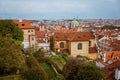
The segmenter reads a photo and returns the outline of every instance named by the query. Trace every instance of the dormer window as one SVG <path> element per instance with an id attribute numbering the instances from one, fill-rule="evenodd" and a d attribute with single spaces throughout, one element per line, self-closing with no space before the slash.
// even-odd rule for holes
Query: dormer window
<path id="1" fill-rule="evenodd" d="M 119 59 L 119 57 L 117 56 L 113 56 L 114 61 L 115 60 Z"/>
<path id="2" fill-rule="evenodd" d="M 22 24 L 22 26 L 25 26 L 25 24 Z"/>

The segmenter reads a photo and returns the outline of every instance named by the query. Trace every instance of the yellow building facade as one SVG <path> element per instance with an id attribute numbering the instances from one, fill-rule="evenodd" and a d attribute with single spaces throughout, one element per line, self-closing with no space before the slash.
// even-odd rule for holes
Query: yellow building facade
<path id="1" fill-rule="evenodd" d="M 15 22 L 18 27 L 22 30 L 24 34 L 23 35 L 24 39 L 22 43 L 22 44 L 24 48 L 33 47 L 35 48 L 35 42 L 36 44 L 35 35 L 35 29 L 32 25 L 31 26 L 32 22 L 31 20 L 25 20 L 19 19 L 21 20 L 13 20 L 13 22 Z"/>
<path id="2" fill-rule="evenodd" d="M 54 36 L 55 45 L 58 45 L 59 47 L 59 49 L 57 50 L 62 51 L 67 50 L 70 55 L 71 56 L 75 57 L 79 55 L 88 57 L 92 59 L 98 58 L 97 57 L 97 52 L 96 54 L 97 50 L 96 52 L 95 47 L 94 35 L 90 32 L 74 32 L 72 33 L 56 33 Z"/>

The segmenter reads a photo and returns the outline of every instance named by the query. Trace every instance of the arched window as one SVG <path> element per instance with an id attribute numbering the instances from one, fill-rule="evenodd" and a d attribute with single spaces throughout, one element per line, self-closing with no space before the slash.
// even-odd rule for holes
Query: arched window
<path id="1" fill-rule="evenodd" d="M 62 41 L 60 44 L 60 48 L 64 48 L 64 43 Z"/>
<path id="2" fill-rule="evenodd" d="M 80 42 L 78 45 L 78 50 L 82 49 L 82 44 Z"/>

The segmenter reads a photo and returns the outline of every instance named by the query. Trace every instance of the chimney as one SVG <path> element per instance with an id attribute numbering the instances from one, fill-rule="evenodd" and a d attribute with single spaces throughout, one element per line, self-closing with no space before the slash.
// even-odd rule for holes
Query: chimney
<path id="1" fill-rule="evenodd" d="M 22 22 L 22 20 L 23 19 L 19 18 L 19 22 Z"/>

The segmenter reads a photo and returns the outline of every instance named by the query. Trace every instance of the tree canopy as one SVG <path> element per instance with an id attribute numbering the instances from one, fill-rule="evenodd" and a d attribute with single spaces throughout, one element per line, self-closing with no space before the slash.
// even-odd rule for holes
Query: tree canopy
<path id="1" fill-rule="evenodd" d="M 21 41 L 23 40 L 23 34 L 22 30 L 20 30 L 18 26 L 11 20 L 0 20 L 0 35 L 1 33 L 2 37 L 6 37 L 9 36 L 16 40 Z"/>
<path id="2" fill-rule="evenodd" d="M 0 74 L 4 74 L 14 72 L 12 73 L 16 72 L 17 69 L 21 69 L 23 66 L 24 63 L 25 65 L 25 61 L 23 53 L 22 55 L 21 47 L 15 40 L 9 37 L 1 37 L 0 35 Z"/>
<path id="3" fill-rule="evenodd" d="M 22 54 L 21 48 L 22 50 L 21 43 L 23 39 L 23 33 L 15 23 L 11 20 L 0 20 L 0 74 L 7 74 L 16 73 L 17 70 L 23 68 L 23 64 L 25 64 L 25 61 L 24 54 Z"/>
<path id="4" fill-rule="evenodd" d="M 80 60 L 76 58 L 70 58 L 67 62 L 65 66 L 63 68 L 63 75 L 65 76 L 66 80 L 100 80 L 104 79 L 103 75 L 100 69 L 92 62 L 86 61 L 88 62 Z"/>

